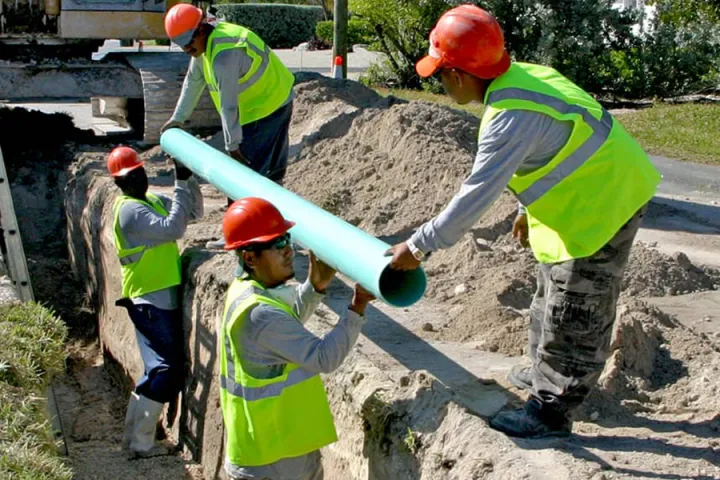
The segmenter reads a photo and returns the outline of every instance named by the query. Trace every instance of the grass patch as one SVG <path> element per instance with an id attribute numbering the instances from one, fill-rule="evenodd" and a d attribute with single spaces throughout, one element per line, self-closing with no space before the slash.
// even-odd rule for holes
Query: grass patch
<path id="1" fill-rule="evenodd" d="M 686 104 L 678 105 L 658 104 L 650 108 L 616 116 L 618 120 L 641 144 L 649 153 L 681 160 L 720 165 L 720 149 L 717 142 L 720 137 L 720 105 L 704 104 Z"/>
<path id="2" fill-rule="evenodd" d="M 720 165 L 720 150 L 716 141 L 720 136 L 720 105 L 692 104 L 673 105 L 659 104 L 650 108 L 616 115 L 616 119 L 630 132 L 650 154 L 665 156 L 679 160 Z M 480 118 L 485 107 L 479 104 L 457 105 L 448 96 L 419 91 L 376 88 L 377 92 L 384 96 L 392 95 L 402 99 L 432 102 L 468 112 Z"/>
<path id="3" fill-rule="evenodd" d="M 52 435 L 47 410 L 46 390 L 52 378 L 64 370 L 65 354 L 64 342 L 67 337 L 67 329 L 64 323 L 50 311 L 41 305 L 32 302 L 0 306 L 0 478 L 43 480 L 70 480 L 73 475 L 70 469 L 57 454 L 56 446 Z"/>

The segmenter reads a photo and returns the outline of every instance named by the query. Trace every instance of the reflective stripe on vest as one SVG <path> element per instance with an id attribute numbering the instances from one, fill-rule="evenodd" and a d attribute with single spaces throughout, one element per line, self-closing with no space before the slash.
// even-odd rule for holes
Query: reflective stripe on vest
<path id="1" fill-rule="evenodd" d="M 267 465 L 284 458 L 292 458 L 315 451 L 338 440 L 334 423 L 320 375 L 293 364 L 278 365 L 279 375 L 272 378 L 261 379 L 252 377 L 243 370 L 240 354 L 241 344 L 237 340 L 249 315 L 258 304 L 265 304 L 279 309 L 288 315 L 288 321 L 298 321 L 297 316 L 289 306 L 269 296 L 259 283 L 248 280 L 237 279 L 231 284 L 226 300 L 219 333 L 223 338 L 218 341 L 220 368 L 220 397 L 226 434 L 226 454 L 228 463 L 238 466 L 252 466 Z"/>
<path id="2" fill-rule="evenodd" d="M 229 393 L 235 396 L 240 397 L 248 401 L 253 401 L 271 397 L 279 396 L 285 388 L 297 384 L 310 378 L 318 374 L 302 369 L 296 369 L 289 373 L 285 381 L 260 387 L 245 387 L 232 381 L 234 370 L 231 372 L 230 361 L 228 364 L 228 373 L 229 377 L 221 376 L 220 382 L 222 388 L 227 389 Z"/>
<path id="3" fill-rule="evenodd" d="M 530 244 L 537 260 L 543 263 L 555 263 L 592 255 L 602 248 L 633 215 L 654 196 L 661 177 L 642 148 L 618 122 L 591 96 L 552 68 L 532 64 L 515 62 L 506 73 L 491 82 L 486 93 L 485 108 L 479 131 L 480 136 L 493 118 L 503 110 L 525 110 L 543 113 L 558 121 L 572 122 L 573 128 L 567 142 L 545 166 L 529 172 L 515 173 L 507 186 L 527 209 Z"/>
<path id="4" fill-rule="evenodd" d="M 227 389 L 230 394 L 251 401 L 272 397 L 280 395 L 285 387 L 291 386 L 315 376 L 317 374 L 304 369 L 298 369 L 291 371 L 285 381 L 268 385 L 257 387 L 244 386 L 235 382 L 235 368 L 230 341 L 230 335 L 224 336 L 227 365 L 226 375 L 221 374 L 220 378 L 221 388 Z M 249 288 L 243 292 L 230 304 L 225 317 L 225 325 L 228 325 L 232 320 L 233 313 L 241 306 L 243 302 L 251 302 L 252 295 L 262 295 L 262 292 L 254 290 L 258 287 L 254 286 L 253 288 Z M 291 309 L 281 308 L 290 316 L 295 317 L 294 313 Z M 273 306 L 284 307 L 286 306 L 279 304 Z"/>
<path id="5" fill-rule="evenodd" d="M 238 80 L 239 87 L 238 100 L 240 123 L 244 125 L 261 119 L 270 115 L 283 105 L 289 97 L 294 83 L 294 77 L 268 45 L 263 42 L 259 37 L 247 28 L 221 21 L 214 29 L 208 40 L 207 49 L 203 57 L 203 71 L 212 101 L 220 114 L 222 110 L 221 98 L 213 68 L 213 63 L 217 55 L 223 51 L 232 48 L 239 49 L 253 61 L 248 72 Z"/>
<path id="6" fill-rule="evenodd" d="M 121 196 L 116 199 L 114 206 L 114 218 L 113 229 L 115 244 L 121 266 L 122 280 L 122 298 L 134 298 L 145 294 L 175 286 L 181 284 L 180 260 L 179 251 L 176 242 L 156 243 L 150 243 L 131 248 L 126 248 L 127 242 L 120 228 L 119 221 L 120 210 L 125 203 L 136 202 L 147 206 L 163 217 L 169 214 L 164 208 L 162 200 L 152 193 L 146 193 L 147 202 L 131 197 Z"/>
<path id="7" fill-rule="evenodd" d="M 489 102 L 492 103 L 510 99 L 523 100 L 547 106 L 562 114 L 574 113 L 581 115 L 583 119 L 593 130 L 592 135 L 577 149 L 550 172 L 535 182 L 528 188 L 520 193 L 514 192 L 521 203 L 526 206 L 533 203 L 551 189 L 573 173 L 598 151 L 608 138 L 612 129 L 613 119 L 607 110 L 603 109 L 602 117 L 599 121 L 586 109 L 576 105 L 569 104 L 560 99 L 540 93 L 514 88 L 493 91 L 489 96 Z"/>
<path id="8" fill-rule="evenodd" d="M 211 42 L 211 52 L 216 52 L 219 45 L 234 44 L 240 45 L 244 48 L 250 49 L 260 59 L 260 63 L 257 68 L 253 68 L 244 76 L 239 79 L 239 93 L 241 94 L 258 82 L 268 68 L 270 61 L 270 49 L 266 44 L 262 49 L 247 41 L 247 37 L 235 38 L 226 38 L 214 38 Z M 211 87 L 213 91 L 218 91 L 214 84 Z M 214 56 L 211 54 L 211 58 Z"/>

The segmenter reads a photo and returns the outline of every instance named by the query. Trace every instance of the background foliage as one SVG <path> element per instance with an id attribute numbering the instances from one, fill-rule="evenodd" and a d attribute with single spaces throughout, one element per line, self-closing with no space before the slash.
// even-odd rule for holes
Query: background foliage
<path id="1" fill-rule="evenodd" d="M 644 21 L 644 12 L 635 10 L 620 11 L 611 7 L 611 0 L 484 0 L 475 3 L 494 14 L 503 28 L 507 47 L 514 60 L 551 65 L 589 91 L 597 94 L 633 98 L 673 96 L 696 92 L 720 85 L 720 8 L 715 0 L 655 0 L 656 16 L 652 21 Z M 350 0 L 350 7 L 356 19 L 364 22 L 377 37 L 377 45 L 387 56 L 387 61 L 370 70 L 365 78 L 366 83 L 392 88 L 422 88 L 432 91 L 441 90 L 436 80 L 422 81 L 414 72 L 414 63 L 427 52 L 427 36 L 440 15 L 458 3 L 444 0 Z"/>
<path id="2" fill-rule="evenodd" d="M 292 48 L 304 42 L 310 41 L 314 36 L 317 23 L 325 19 L 325 14 L 322 7 L 315 5 L 260 4 L 219 4 L 215 6 L 218 18 L 247 27 L 258 35 L 272 48 Z"/>

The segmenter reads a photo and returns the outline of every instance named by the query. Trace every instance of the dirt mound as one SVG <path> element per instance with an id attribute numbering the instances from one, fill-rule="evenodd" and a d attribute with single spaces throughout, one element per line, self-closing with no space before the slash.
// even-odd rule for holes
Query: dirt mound
<path id="1" fill-rule="evenodd" d="M 292 130 L 306 132 L 325 121 L 322 133 L 303 138 L 305 145 L 288 171 L 285 186 L 329 211 L 390 243 L 406 238 L 416 228 L 440 212 L 458 190 L 471 169 L 476 143 L 478 118 L 448 108 L 422 102 L 383 103 L 384 99 L 371 90 L 353 82 L 345 83 L 310 76 L 297 86 Z M 515 355 L 521 354 L 526 344 L 529 307 L 535 287 L 536 263 L 530 251 L 519 248 L 510 235 L 518 204 L 512 195 L 504 193 L 457 246 L 432 254 L 425 267 L 429 280 L 427 297 L 451 305 L 448 318 L 424 329 L 420 334 L 425 338 L 456 341 L 476 341 L 479 348 Z M 668 295 L 714 288 L 720 281 L 718 272 L 694 266 L 682 253 L 671 258 L 637 243 L 633 250 L 623 283 L 624 297 Z"/>
<path id="2" fill-rule="evenodd" d="M 72 155 L 57 156 L 59 148 L 68 142 L 91 142 L 95 137 L 93 130 L 83 130 L 76 128 L 70 115 L 61 113 L 47 114 L 40 111 L 0 107 L 0 130 L 2 134 L 0 141 L 6 166 L 11 170 L 27 165 L 31 159 L 35 161 L 41 160 L 47 162 L 55 163 L 59 166 L 67 166 L 72 159 Z M 23 139 L 33 132 L 37 132 L 38 136 L 34 142 L 28 142 Z M 71 149 L 67 148 L 66 153 Z"/>
<path id="3" fill-rule="evenodd" d="M 684 253 L 678 252 L 671 256 L 665 255 L 655 250 L 650 249 L 641 243 L 636 243 L 631 253 L 623 283 L 623 295 L 627 296 L 650 297 L 654 296 L 677 295 L 720 288 L 720 271 L 712 268 L 695 266 Z"/>
<path id="4" fill-rule="evenodd" d="M 699 417 L 712 416 L 720 410 L 720 385 L 717 379 L 720 372 L 720 349 L 704 335 L 691 330 L 657 308 L 636 300 L 631 300 L 619 307 L 611 348 L 612 352 L 599 381 L 599 389 L 593 393 L 584 409 L 587 413 L 592 410 L 605 417 L 621 417 L 634 413 L 657 414 L 693 414 Z"/>
<path id="5" fill-rule="evenodd" d="M 477 342 L 478 348 L 514 355 L 522 354 L 527 342 L 528 309 L 535 289 L 536 262 L 530 252 L 519 250 L 509 235 L 505 234 L 490 242 L 469 233 L 465 239 L 453 248 L 433 255 L 428 262 L 426 270 L 430 278 L 428 296 L 453 305 L 445 328 L 438 329 L 436 337 L 440 339 Z M 638 320 L 633 325 L 668 324 L 662 319 L 668 317 L 657 310 L 649 310 L 632 301 L 636 297 L 662 296 L 717 289 L 720 282 L 719 272 L 710 268 L 694 266 L 683 253 L 667 256 L 637 243 L 633 248 L 624 277 L 620 304 L 619 319 L 629 319 L 638 314 L 645 322 Z M 654 346 L 652 329 L 645 331 L 634 327 L 635 334 L 629 334 L 629 344 L 648 342 Z M 646 368 L 638 371 L 637 378 L 648 378 Z M 631 355 L 641 355 L 640 351 L 629 349 Z M 637 332 L 646 332 L 645 337 L 638 337 Z M 652 363 L 652 358 L 644 361 Z"/>
<path id="6" fill-rule="evenodd" d="M 438 213 L 452 197 L 470 171 L 472 163 L 478 122 L 476 118 L 435 105 L 414 103 L 404 103 L 382 108 L 366 108 L 350 119 L 344 114 L 345 121 L 329 122 L 321 135 L 317 135 L 308 141 L 289 170 L 284 183 L 287 187 L 320 206 L 373 234 L 386 236 L 407 232 Z M 329 97 L 331 103 L 349 106 L 356 101 L 351 88 L 349 96 Z M 302 128 L 302 111 L 308 102 L 304 96 L 298 100 L 298 127 Z M 323 88 L 309 96 L 320 101 L 329 93 L 323 93 Z M 324 108 L 316 103 L 313 109 Z"/>
<path id="7" fill-rule="evenodd" d="M 305 110 L 315 105 L 339 101 L 363 109 L 376 107 L 397 101 L 407 103 L 394 98 L 388 99 L 383 97 L 373 90 L 357 82 L 330 79 L 319 74 L 310 72 L 300 72 L 295 75 L 295 97 L 293 117 L 293 123 L 301 122 L 313 113 Z"/>
<path id="8" fill-rule="evenodd" d="M 67 182 L 67 168 L 72 163 L 77 145 L 74 141 L 88 140 L 94 137 L 92 132 L 76 129 L 70 116 L 58 113 L 50 114 L 18 108 L 0 108 L 0 143 L 12 191 L 14 205 L 26 254 L 52 255 L 56 251 L 65 253 L 65 238 L 62 233 L 65 227 L 65 219 L 63 208 L 62 186 Z M 23 139 L 31 132 L 38 132 L 37 141 L 29 142 Z"/>

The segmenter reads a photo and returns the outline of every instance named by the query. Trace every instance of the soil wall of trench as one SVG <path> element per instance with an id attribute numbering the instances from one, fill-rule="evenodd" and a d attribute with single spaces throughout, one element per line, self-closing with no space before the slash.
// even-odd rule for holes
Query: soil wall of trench
<path id="1" fill-rule="evenodd" d="M 340 439 L 323 451 L 326 478 L 369 479 L 606 479 L 607 463 L 578 453 L 578 447 L 552 448 L 512 439 L 489 428 L 486 420 L 502 408 L 520 404 L 522 399 L 506 386 L 505 375 L 511 366 L 520 362 L 527 336 L 528 310 L 535 286 L 533 256 L 514 245 L 509 233 L 517 206 L 509 195 L 503 195 L 455 248 L 434 254 L 425 267 L 430 280 L 426 298 L 409 309 L 391 309 L 379 304 L 371 308 L 360 340 L 342 366 L 324 378 Z M 283 185 L 323 208 L 389 242 L 404 237 L 448 203 L 470 168 L 476 141 L 477 118 L 443 107 L 382 97 L 359 84 L 298 75 L 291 133 L 291 164 Z M 699 419 L 713 418 L 718 409 L 720 348 L 715 341 L 688 329 L 654 309 L 635 301 L 633 297 L 719 289 L 720 272 L 692 265 L 682 253 L 671 259 L 637 244 L 629 261 L 613 343 L 613 353 L 599 384 L 580 416 L 613 426 L 636 421 L 637 412 L 680 415 L 691 406 Z M 201 463 L 206 479 L 222 478 L 223 425 L 219 399 L 216 323 L 235 267 L 232 255 L 204 250 L 205 241 L 219 236 L 224 198 L 209 185 L 203 185 L 204 198 L 217 200 L 202 219 L 192 223 L 182 241 L 185 348 L 188 360 L 186 388 L 178 408 L 169 411 L 171 435 Z M 80 154 L 69 170 L 65 196 L 70 263 L 97 315 L 100 339 L 105 352 L 115 360 L 128 389 L 143 371 L 134 331 L 125 309 L 115 306 L 122 283 L 112 235 L 112 206 L 117 190 L 105 173 L 104 151 Z M 308 326 L 319 335 L 331 328 L 349 301 L 350 286 L 338 278 Z M 152 187 L 171 185 L 171 171 L 158 147 L 143 153 Z M 670 461 L 657 471 L 676 472 L 717 466 L 703 454 L 676 464 Z M 629 460 L 639 468 L 663 457 L 647 451 Z M 301 253 L 296 256 L 297 280 L 303 281 L 308 259 Z M 701 425 L 704 439 L 720 429 L 716 418 Z M 583 423 L 585 432 L 595 432 L 598 427 Z M 717 452 L 697 440 L 711 456 Z M 652 215 L 665 214 L 652 205 Z"/>

